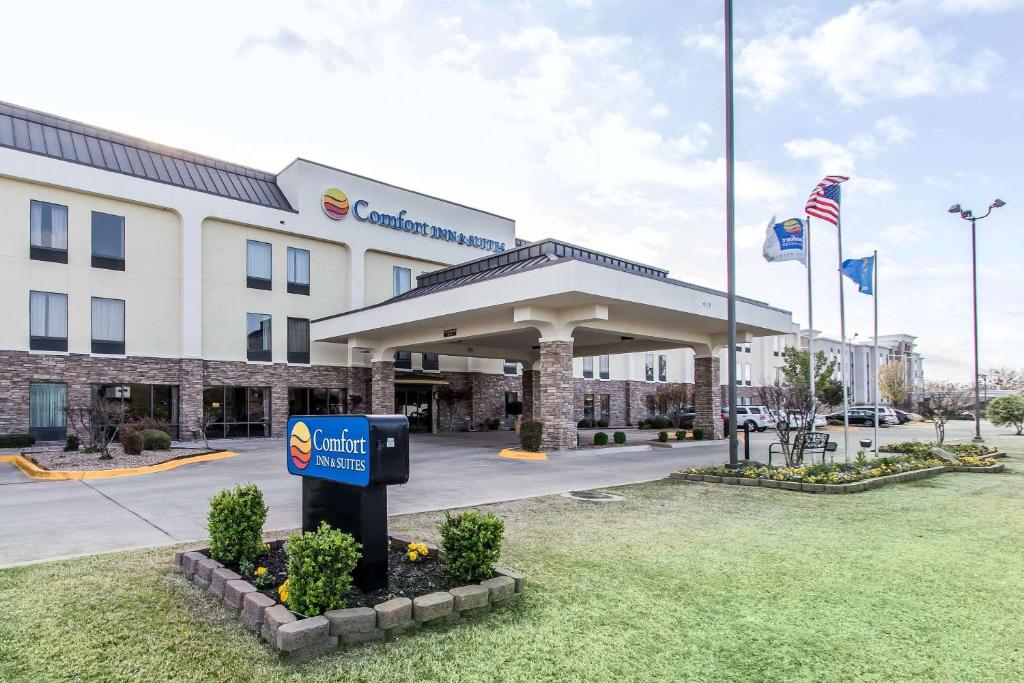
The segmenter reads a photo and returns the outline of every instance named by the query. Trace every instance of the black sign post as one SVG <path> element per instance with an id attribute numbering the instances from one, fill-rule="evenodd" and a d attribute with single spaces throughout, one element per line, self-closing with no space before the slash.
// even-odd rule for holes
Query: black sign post
<path id="1" fill-rule="evenodd" d="M 354 584 L 366 592 L 388 587 L 387 485 L 408 482 L 408 419 L 402 415 L 381 416 L 310 416 L 292 417 L 288 424 L 289 443 L 287 460 L 289 473 L 303 477 L 302 504 L 302 532 L 314 530 L 323 522 L 352 535 L 362 546 L 362 556 L 353 573 Z"/>

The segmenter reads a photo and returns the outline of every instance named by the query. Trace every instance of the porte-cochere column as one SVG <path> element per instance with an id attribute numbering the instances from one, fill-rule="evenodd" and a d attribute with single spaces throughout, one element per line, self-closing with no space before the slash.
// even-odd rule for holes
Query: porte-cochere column
<path id="1" fill-rule="evenodd" d="M 535 419 L 543 424 L 542 450 L 564 450 L 576 448 L 576 424 L 573 418 L 573 376 L 572 371 L 573 349 L 573 340 L 548 340 L 540 339 L 539 384 L 534 409 Z"/>
<path id="2" fill-rule="evenodd" d="M 724 427 L 721 415 L 720 359 L 716 356 L 709 357 L 695 357 L 694 362 L 694 406 L 695 412 L 694 427 L 703 430 L 706 439 L 724 439 Z"/>
<path id="3" fill-rule="evenodd" d="M 395 410 L 394 364 L 393 360 L 372 360 L 371 396 L 371 414 L 393 414 Z"/>
<path id="4" fill-rule="evenodd" d="M 524 366 L 521 380 L 522 384 L 521 399 L 523 410 L 522 419 L 527 420 L 531 420 L 535 419 L 535 409 L 537 402 L 537 398 L 536 394 L 539 387 L 539 371 L 531 367 Z"/>

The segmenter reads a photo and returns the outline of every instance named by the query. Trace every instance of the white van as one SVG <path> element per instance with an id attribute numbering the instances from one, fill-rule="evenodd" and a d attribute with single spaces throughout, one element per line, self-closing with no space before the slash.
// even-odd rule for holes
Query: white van
<path id="1" fill-rule="evenodd" d="M 762 432 L 769 428 L 774 428 L 774 421 L 767 406 L 738 406 L 736 410 L 736 419 L 737 429 L 741 430 L 745 424 L 748 424 L 751 430 L 755 430 Z"/>

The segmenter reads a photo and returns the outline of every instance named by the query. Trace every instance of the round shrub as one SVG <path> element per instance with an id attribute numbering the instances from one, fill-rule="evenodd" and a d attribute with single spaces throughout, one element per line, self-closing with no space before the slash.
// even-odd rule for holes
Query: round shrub
<path id="1" fill-rule="evenodd" d="M 599 428 L 608 428 L 609 424 L 608 420 L 602 419 L 601 419 L 596 422 L 596 426 Z"/>
<path id="2" fill-rule="evenodd" d="M 680 441 L 684 441 L 686 438 L 687 432 L 684 430 L 678 430 L 680 431 L 676 431 L 675 435 L 677 440 Z"/>
<path id="3" fill-rule="evenodd" d="M 704 432 L 703 429 L 695 428 L 692 433 L 694 440 L 703 440 L 704 436 Z"/>
<path id="4" fill-rule="evenodd" d="M 625 433 L 621 431 L 616 431 L 613 435 L 613 439 L 615 443 L 620 445 L 625 443 L 627 438 Z"/>
<path id="5" fill-rule="evenodd" d="M 146 417 L 144 418 L 140 418 L 130 423 L 132 428 L 137 431 L 148 430 L 157 430 L 165 433 L 169 438 L 171 435 L 171 428 L 166 422 L 151 418 Z"/>
<path id="6" fill-rule="evenodd" d="M 147 429 L 136 432 L 143 440 L 145 450 L 167 450 L 170 448 L 171 440 L 170 436 L 165 432 L 161 430 L 151 429 Z"/>
<path id="7" fill-rule="evenodd" d="M 460 580 L 472 581 L 490 578 L 493 573 L 493 568 L 500 555 L 504 531 L 504 523 L 500 518 L 492 513 L 485 514 L 471 511 L 454 515 L 446 512 L 446 519 L 438 526 L 441 537 L 441 547 L 445 554 L 447 571 Z"/>
<path id="8" fill-rule="evenodd" d="M 267 509 L 261 492 L 256 485 L 251 484 L 237 485 L 232 489 L 223 489 L 211 498 L 208 522 L 211 556 L 216 560 L 225 564 L 237 564 L 243 561 L 253 561 L 266 550 L 262 538 L 262 531 L 266 518 Z"/>
<path id="9" fill-rule="evenodd" d="M 608 444 L 609 440 L 607 433 L 603 432 L 598 432 L 594 434 L 594 444 L 596 445 L 603 446 Z"/>
<path id="10" fill-rule="evenodd" d="M 594 422 L 590 419 L 584 418 L 577 423 L 577 427 L 583 429 L 588 429 L 594 427 Z"/>
<path id="11" fill-rule="evenodd" d="M 66 440 L 66 444 L 63 450 L 66 452 L 78 451 L 80 447 L 80 441 L 79 437 L 73 434 L 69 434 Z"/>
<path id="12" fill-rule="evenodd" d="M 536 421 L 528 420 L 521 424 L 519 435 L 521 447 L 526 451 L 536 452 L 540 449 L 543 431 L 543 427 L 541 423 Z"/>
<path id="13" fill-rule="evenodd" d="M 669 428 L 671 424 L 668 418 L 664 416 L 656 416 L 651 422 L 651 426 L 655 429 L 663 430 Z"/>
<path id="14" fill-rule="evenodd" d="M 485 421 L 485 425 L 488 430 L 497 430 L 501 422 L 499 418 L 491 418 Z"/>
<path id="15" fill-rule="evenodd" d="M 141 453 L 145 447 L 144 439 L 140 433 L 132 430 L 120 434 L 119 438 L 125 453 L 132 455 L 137 455 Z"/>
<path id="16" fill-rule="evenodd" d="M 668 433 L 664 431 L 662 431 L 658 433 L 658 441 L 663 442 L 663 443 L 668 441 Z"/>
<path id="17" fill-rule="evenodd" d="M 287 604 L 291 610 L 307 616 L 314 616 L 333 609 L 340 609 L 346 606 L 345 597 L 351 586 L 351 573 L 361 557 L 361 546 L 351 535 L 332 528 L 324 521 L 316 530 L 293 536 L 288 540 L 286 548 L 288 555 L 288 579 Z"/>

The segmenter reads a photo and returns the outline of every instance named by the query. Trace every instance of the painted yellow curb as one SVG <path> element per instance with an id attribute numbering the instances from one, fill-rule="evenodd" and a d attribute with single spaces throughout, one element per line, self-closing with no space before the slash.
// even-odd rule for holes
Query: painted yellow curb
<path id="1" fill-rule="evenodd" d="M 221 451 L 176 459 L 153 465 L 134 468 L 118 468 L 103 470 L 48 470 L 41 468 L 29 459 L 21 455 L 0 455 L 0 462 L 11 462 L 26 475 L 32 478 L 44 480 L 69 480 L 98 479 L 135 476 L 166 471 L 188 464 L 222 459 L 238 455 L 238 453 L 229 451 Z"/>
<path id="2" fill-rule="evenodd" d="M 498 452 L 499 457 L 510 459 L 525 460 L 547 460 L 547 456 L 546 453 L 519 451 L 505 448 Z"/>

